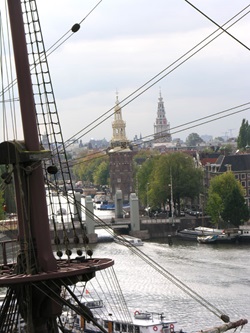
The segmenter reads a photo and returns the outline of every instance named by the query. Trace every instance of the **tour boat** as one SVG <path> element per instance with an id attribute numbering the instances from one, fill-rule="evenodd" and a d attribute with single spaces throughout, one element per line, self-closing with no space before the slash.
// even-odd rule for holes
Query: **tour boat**
<path id="1" fill-rule="evenodd" d="M 155 312 L 147 312 L 136 310 L 132 313 L 131 313 L 129 318 L 119 317 L 121 318 L 114 317 L 111 312 L 105 311 L 103 301 L 90 299 L 82 301 L 82 306 L 87 307 L 91 311 L 95 321 L 109 332 L 118 333 L 153 333 L 157 332 L 162 333 L 175 333 L 175 325 L 176 321 L 166 318 L 162 312 L 159 313 Z M 90 333 L 97 333 L 101 331 L 93 322 L 85 320 L 80 316 L 76 316 L 73 311 L 65 307 L 61 317 L 61 320 L 64 328 L 73 333 L 83 332 Z"/>

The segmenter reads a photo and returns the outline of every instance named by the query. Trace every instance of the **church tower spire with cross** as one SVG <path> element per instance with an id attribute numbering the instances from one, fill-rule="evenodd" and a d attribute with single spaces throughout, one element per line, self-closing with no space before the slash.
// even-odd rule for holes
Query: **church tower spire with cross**
<path id="1" fill-rule="evenodd" d="M 158 102 L 157 116 L 156 121 L 154 125 L 154 142 L 160 143 L 167 142 L 171 142 L 170 125 L 171 124 L 167 121 L 165 113 L 165 109 L 163 99 L 160 90 L 160 94 Z"/>

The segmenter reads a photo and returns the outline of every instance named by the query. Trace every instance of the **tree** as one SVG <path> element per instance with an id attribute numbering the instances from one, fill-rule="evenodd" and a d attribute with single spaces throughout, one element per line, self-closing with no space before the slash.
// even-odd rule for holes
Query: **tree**
<path id="1" fill-rule="evenodd" d="M 199 196 L 202 186 L 202 170 L 195 168 L 193 158 L 188 155 L 178 152 L 169 154 L 152 157 L 142 164 L 137 173 L 137 175 L 139 186 L 139 197 L 144 203 L 149 202 L 151 207 L 156 208 L 164 208 L 170 204 L 171 194 L 171 183 L 173 187 L 173 200 L 176 207 L 180 210 L 181 203 L 181 199 L 188 198 L 193 199 Z"/>
<path id="2" fill-rule="evenodd" d="M 223 208 L 222 200 L 219 194 L 215 192 L 214 192 L 210 194 L 209 199 L 207 203 L 206 210 L 206 212 L 210 215 L 212 223 L 216 225 L 218 229 L 219 219 L 220 221 L 221 212 Z"/>
<path id="3" fill-rule="evenodd" d="M 186 145 L 189 146 L 196 146 L 203 142 L 204 142 L 201 138 L 197 133 L 191 133 L 191 135 L 190 133 L 186 139 Z"/>
<path id="4" fill-rule="evenodd" d="M 234 149 L 232 145 L 230 144 L 227 144 L 223 145 L 221 148 L 220 146 L 219 152 L 220 150 L 221 154 L 226 155 L 228 155 L 233 152 L 233 148 Z"/>
<path id="5" fill-rule="evenodd" d="M 84 182 L 91 183 L 95 182 L 94 181 L 94 175 L 96 171 L 103 161 L 107 161 L 105 162 L 108 163 L 108 156 L 102 152 L 98 152 L 96 153 L 90 152 L 90 153 L 83 156 L 81 160 L 73 167 L 73 171 L 74 175 Z"/>
<path id="6" fill-rule="evenodd" d="M 135 182 L 137 189 L 138 195 L 141 203 L 145 206 L 148 204 L 149 193 L 147 192 L 150 190 L 151 186 L 150 181 L 151 183 L 151 174 L 154 168 L 154 164 L 158 162 L 159 156 L 155 156 L 153 157 L 149 157 L 145 160 L 143 164 L 139 165 L 137 164 L 135 170 L 136 168 L 135 177 Z M 150 204 L 151 206 L 151 202 L 150 200 Z"/>
<path id="7" fill-rule="evenodd" d="M 97 167 L 94 171 L 93 174 L 93 179 L 95 184 L 101 185 L 105 185 L 109 184 L 109 165 L 108 160 L 103 160 Z"/>
<path id="8" fill-rule="evenodd" d="M 230 221 L 233 225 L 238 227 L 242 222 L 247 221 L 249 217 L 249 213 L 247 205 L 246 205 L 244 197 L 240 188 L 241 187 L 235 186 L 232 190 L 232 192 L 227 194 L 225 198 L 225 204 L 224 202 L 225 207 L 221 214 L 222 217 L 224 221 Z"/>
<path id="9" fill-rule="evenodd" d="M 228 223 L 232 224 L 233 226 L 238 227 L 243 221 L 247 221 L 249 217 L 249 213 L 248 208 L 245 202 L 244 195 L 244 190 L 240 182 L 236 180 L 232 172 L 226 172 L 222 174 L 215 177 L 211 180 L 210 185 L 208 192 L 208 198 L 206 207 L 206 211 L 212 218 L 212 223 L 218 223 L 221 216 L 222 220 L 222 227 L 226 227 Z"/>
<path id="10" fill-rule="evenodd" d="M 248 145 L 249 147 L 250 143 L 250 125 L 249 125 L 247 120 L 245 119 L 243 119 L 242 122 L 239 132 L 238 138 L 237 141 L 237 145 L 238 149 L 242 149 L 245 150 Z"/>

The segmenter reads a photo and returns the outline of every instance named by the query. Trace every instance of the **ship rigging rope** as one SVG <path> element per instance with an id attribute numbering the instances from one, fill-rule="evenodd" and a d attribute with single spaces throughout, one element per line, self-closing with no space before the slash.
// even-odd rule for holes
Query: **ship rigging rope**
<path id="1" fill-rule="evenodd" d="M 107 270 L 99 271 L 102 276 L 103 281 L 106 283 L 106 286 L 109 291 L 109 295 L 113 296 L 112 297 L 116 296 L 118 300 L 118 301 L 115 300 L 111 302 L 114 304 L 118 304 L 119 306 L 119 312 L 122 317 L 123 315 L 124 321 L 126 321 L 132 323 L 132 319 L 130 314 L 123 294 L 118 280 L 113 267 L 109 267 L 111 268 Z M 113 292 L 114 287 L 117 292 L 116 291 L 115 296 Z M 106 275 L 105 277 L 103 276 Z"/>
<path id="2" fill-rule="evenodd" d="M 201 305 L 211 312 L 216 316 L 221 319 L 224 313 L 217 308 L 197 293 L 180 280 L 175 276 L 160 265 L 141 250 L 137 247 L 132 244 L 132 247 L 130 243 L 129 243 L 124 239 L 121 243 L 129 249 L 140 258 L 149 265 L 160 274 L 171 282 L 177 287 L 199 303 Z"/>
<path id="3" fill-rule="evenodd" d="M 49 47 L 44 55 L 38 59 L 35 65 L 31 66 L 31 70 L 33 70 L 36 65 L 41 61 L 42 61 L 54 52 L 70 38 L 75 34 L 71 28 L 65 33 L 53 44 Z M 13 79 L 13 76 L 12 79 L 9 84 L 2 89 L 0 93 L 0 97 L 1 96 L 14 86 L 17 82 L 17 78 Z M 102 1 L 103 0 L 100 0 L 85 16 L 85 17 L 80 20 L 78 24 L 81 25 L 94 10 L 99 6 Z M 6 14 L 7 17 L 7 10 L 5 10 Z M 7 20 L 6 20 L 7 22 L 9 21 Z M 12 101 L 14 100 L 12 99 L 11 99 Z"/>
<path id="4" fill-rule="evenodd" d="M 7 291 L 6 296 L 3 301 L 0 310 L 0 330 L 3 332 L 13 332 L 16 325 L 18 321 L 18 315 L 15 314 L 19 313 L 16 311 L 17 305 L 14 296 L 14 292 L 10 287 Z"/>
<path id="5" fill-rule="evenodd" d="M 47 49 L 46 53 L 46 57 L 47 57 L 54 52 L 71 37 L 76 33 L 74 32 L 72 32 L 72 28 L 71 28 L 58 40 L 51 46 Z M 88 13 L 78 24 L 81 25 L 86 19 L 99 5 L 102 1 L 103 0 L 100 0 Z M 68 36 L 66 35 L 71 34 Z"/>
<path id="6" fill-rule="evenodd" d="M 236 114 L 246 111 L 250 109 L 250 107 L 245 107 L 245 108 L 233 112 L 207 121 L 190 126 L 183 129 L 178 130 L 170 132 L 171 135 L 178 133 L 179 133 L 188 129 L 191 129 L 201 125 L 205 124 Z M 103 157 L 104 156 L 99 154 L 102 153 L 106 153 L 107 149 L 102 149 L 104 150 L 99 150 L 98 152 L 94 152 L 86 156 L 87 158 L 88 159 L 84 159 L 84 157 L 75 158 L 75 159 L 71 161 L 72 165 L 73 166 L 87 162 L 86 163 L 94 159 Z M 235 109 L 241 107 L 246 106 L 250 104 L 250 102 L 244 104 L 225 110 L 195 120 L 173 127 L 172 130 L 181 127 L 194 123 L 198 121 L 204 120 L 208 118 L 213 117 L 216 115 L 224 113 Z M 131 142 L 129 143 L 133 145 L 133 147 L 140 146 L 140 143 L 136 143 L 136 141 L 129 141 Z M 144 143 L 148 143 L 153 142 L 156 140 L 151 138 L 149 140 L 145 141 L 144 142 Z M 147 138 L 152 137 L 153 134 L 149 135 L 148 135 L 141 138 L 142 140 Z M 164 137 L 166 136 L 165 131 L 161 131 L 162 135 L 158 137 Z M 122 148 L 121 148 L 116 151 L 121 151 L 124 149 Z"/>
<path id="7" fill-rule="evenodd" d="M 63 285 L 74 300 L 75 302 L 78 306 L 74 305 L 72 302 L 68 301 L 58 294 L 58 291 L 60 291 L 60 288 L 57 283 L 53 280 L 50 281 L 55 285 L 55 288 L 51 288 L 46 282 L 41 282 L 41 283 L 43 287 L 41 287 L 37 284 L 31 284 L 37 289 L 55 302 L 61 305 L 64 305 L 68 307 L 74 311 L 78 315 L 82 316 L 88 320 L 93 322 L 95 326 L 99 328 L 103 333 L 108 333 L 96 320 L 95 318 L 91 317 L 89 312 L 87 308 L 82 305 L 80 301 L 73 293 L 67 285 L 61 280 L 61 285 Z"/>
<path id="8" fill-rule="evenodd" d="M 8 37 L 6 42 L 5 39 L 5 35 L 3 31 L 3 25 L 2 14 L 0 11 L 0 34 L 1 38 L 0 51 L 0 57 L 1 77 L 4 78 L 4 69 L 6 69 L 7 74 L 5 79 L 8 83 L 13 81 L 13 57 L 7 57 L 7 53 L 11 54 L 10 38 L 9 37 L 10 33 L 10 29 L 7 18 L 7 10 L 5 10 L 6 16 L 6 20 L 7 24 L 6 25 L 7 35 Z M 2 94 L 4 87 L 5 81 L 2 79 L 0 96 L 2 96 L 1 102 L 3 106 L 3 139 L 8 141 L 8 129 L 7 131 L 8 126 L 7 122 L 6 105 L 7 101 L 9 103 L 12 122 L 11 122 L 13 133 L 14 140 L 17 138 L 16 114 L 15 107 L 14 99 L 15 101 L 13 86 L 8 92 L 8 98 L 6 99 L 4 94 Z M 9 59 L 9 63 L 5 62 L 5 63 L 2 62 L 6 59 Z"/>
<path id="9" fill-rule="evenodd" d="M 104 299 L 108 305 L 108 309 L 105 304 L 105 309 L 113 312 L 112 313 L 113 319 L 122 319 L 126 322 L 132 323 L 132 319 L 125 300 L 118 280 L 113 266 L 109 268 L 96 272 L 101 274 L 102 281 L 107 289 L 105 290 L 97 275 L 95 277 L 95 281 L 99 289 L 99 293 L 93 282 L 89 281 L 88 282 L 93 290 L 89 295 L 90 299 L 94 299 L 92 294 L 94 293 L 94 297 L 98 296 L 98 299 L 102 300 Z M 69 306 L 68 301 L 70 304 L 70 299 L 68 300 L 68 296 L 71 296 L 75 303 L 80 306 L 82 302 L 86 300 L 86 281 L 85 283 L 79 280 L 80 286 L 68 277 L 66 284 L 62 278 L 59 285 L 63 286 L 66 292 L 61 293 L 60 301 L 58 297 L 55 301 L 59 304 L 64 304 Z M 45 282 L 42 283 L 47 286 L 46 287 L 45 293 L 43 288 L 40 289 L 44 294 L 52 299 L 54 299 L 52 295 L 58 290 L 58 283 L 53 280 L 51 280 L 53 287 Z M 102 309 L 103 315 L 108 315 Z M 68 284 L 73 286 L 69 288 Z M 119 313 L 119 318 L 117 317 L 117 313 Z M 34 285 L 36 288 L 37 286 L 35 283 Z"/>
<path id="10" fill-rule="evenodd" d="M 90 299 L 95 300 L 97 299 L 106 301 L 103 303 L 104 308 L 99 310 L 102 311 L 103 317 L 107 316 L 107 311 L 112 313 L 112 318 L 118 320 L 122 319 L 126 322 L 133 322 L 125 300 L 118 280 L 113 266 L 104 270 L 98 271 L 95 278 L 93 283 L 92 280 L 88 281 L 88 290 L 81 285 L 75 284 L 72 290 L 75 295 L 81 300 L 88 300 Z M 119 313 L 119 319 L 117 314 Z M 101 276 L 99 279 L 99 275 Z"/>
<path id="11" fill-rule="evenodd" d="M 247 46 L 242 42 L 234 36 L 231 34 L 216 22 L 203 12 L 190 2 L 187 0 L 183 0 L 191 6 L 197 11 L 209 20 L 214 24 L 220 29 L 232 38 L 237 42 L 247 49 L 249 52 L 250 50 L 250 48 Z"/>
<path id="12" fill-rule="evenodd" d="M 208 39 L 214 34 L 220 30 L 222 30 L 222 32 L 206 44 L 177 66 L 169 72 L 163 76 L 146 89 L 122 106 L 123 107 L 125 106 L 141 95 L 143 93 L 170 73 L 194 55 L 199 51 L 210 43 L 216 38 L 220 36 L 223 32 L 227 32 L 228 29 L 245 16 L 250 12 L 246 13 L 228 27 L 226 29 L 222 28 L 242 13 L 247 9 L 250 5 L 248 5 L 229 20 L 221 26 L 220 25 L 218 29 L 208 36 L 178 59 L 155 76 L 133 92 L 120 102 L 122 103 L 139 91 L 169 68 L 175 64 Z M 101 116 L 80 131 L 75 134 L 74 136 L 67 140 L 68 144 L 65 148 L 66 148 L 74 142 L 68 142 L 73 139 L 78 140 L 80 138 L 109 118 L 113 115 L 113 113 L 108 117 L 94 127 L 93 128 L 76 139 L 75 136 L 79 134 L 97 121 L 103 117 L 108 113 L 113 110 L 113 107 L 110 109 Z M 87 18 L 100 3 L 100 0 L 87 15 L 79 22 L 81 23 Z M 50 50 L 70 32 L 70 30 L 60 38 L 58 42 L 52 45 L 48 50 Z M 174 134 L 180 132 L 180 131 L 171 133 Z M 214 121 L 222 118 L 218 118 L 213 120 Z M 201 126 L 200 125 L 195 126 Z"/>
<path id="13" fill-rule="evenodd" d="M 149 265 L 160 274 L 167 279 L 192 298 L 208 310 L 221 319 L 224 313 L 217 308 L 197 293 L 176 277 L 143 252 L 142 250 L 132 244 L 128 243 L 124 238 L 122 244 L 127 247 L 135 254 Z M 109 233 L 112 234 L 112 232 L 109 225 L 85 207 L 81 205 L 89 215 L 91 215 L 93 220 L 100 225 L 104 226 Z"/>
<path id="14" fill-rule="evenodd" d="M 122 241 L 122 244 L 128 248 L 135 254 L 149 265 L 160 274 L 167 279 L 192 298 L 208 310 L 221 319 L 223 315 L 224 315 L 222 311 L 217 308 L 197 293 L 180 280 L 150 257 L 137 247 L 132 244 L 132 245 L 126 241 L 126 239 L 121 237 Z M 93 216 L 93 221 L 105 227 L 107 231 L 111 234 L 110 226 L 98 217 L 85 207 L 84 208 L 87 212 Z"/>
<path id="15" fill-rule="evenodd" d="M 235 22 L 231 23 L 228 27 L 224 28 L 227 25 L 233 20 L 247 9 L 250 5 L 248 5 L 229 20 L 201 41 L 164 69 L 142 85 L 130 94 L 125 98 L 120 101 L 121 106 L 119 107 L 123 108 L 129 104 L 144 93 L 151 88 L 160 81 L 195 55 L 204 48 L 230 28 L 238 22 L 250 12 L 248 11 L 238 18 Z M 82 137 L 107 120 L 114 114 L 114 106 L 93 121 L 67 140 L 65 144 L 66 148 Z M 91 126 L 95 124 L 98 120 L 99 121 L 97 124 L 87 131 L 82 134 L 81 133 L 86 130 Z M 209 40 L 209 39 L 218 32 L 218 35 Z M 162 74 L 169 69 L 169 71 L 163 75 Z M 224 31 L 219 31 L 222 29 Z M 112 113 L 108 115 L 111 111 Z M 172 66 L 176 66 L 172 68 Z M 198 46 L 203 45 L 200 47 Z M 125 103 L 123 102 L 128 101 Z"/>
<path id="16" fill-rule="evenodd" d="M 35 1 L 28 1 L 22 0 L 23 10 L 23 15 L 26 16 L 25 24 L 26 41 L 31 68 L 34 68 L 31 73 L 33 88 L 35 85 L 34 97 L 36 108 L 37 123 L 39 139 L 41 142 L 43 137 L 42 133 L 45 127 L 45 135 L 50 152 L 55 148 L 57 154 L 51 155 L 50 160 L 43 160 L 43 167 L 45 178 L 45 182 L 53 178 L 58 195 L 59 180 L 55 173 L 49 174 L 47 167 L 57 164 L 59 167 L 59 171 L 64 184 L 69 183 L 71 188 L 73 188 L 72 180 L 69 167 L 67 154 L 66 153 L 56 106 L 53 89 L 50 76 L 42 34 L 40 26 L 39 16 L 37 10 Z M 77 236 L 74 220 L 76 219 L 80 222 L 84 245 L 86 246 L 86 233 L 80 215 L 79 210 L 76 204 L 76 213 L 72 211 L 72 205 L 68 205 L 70 212 L 70 217 L 71 229 L 73 233 L 74 244 L 80 243 L 78 234 Z M 52 222 L 54 227 L 55 239 L 55 244 L 60 251 L 60 240 L 58 234 L 58 228 L 55 219 L 55 213 L 53 205 L 53 194 L 50 187 L 48 190 L 48 198 L 52 212 Z M 66 225 L 62 212 L 60 215 L 61 219 L 60 229 L 62 229 L 63 235 L 63 243 L 66 248 L 68 253 L 70 253 L 68 233 L 69 221 Z M 63 204 L 59 195 L 58 197 L 59 212 L 63 211 Z M 64 189 L 67 202 L 69 202 L 68 192 Z M 32 165 L 33 168 L 40 164 L 40 160 Z M 73 192 L 73 197 L 72 202 L 76 202 L 75 194 Z M 62 160 L 66 161 L 62 166 Z"/>

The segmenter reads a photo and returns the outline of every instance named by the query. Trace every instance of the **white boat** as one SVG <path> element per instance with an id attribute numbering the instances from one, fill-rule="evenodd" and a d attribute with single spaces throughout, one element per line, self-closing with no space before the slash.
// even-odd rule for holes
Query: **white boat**
<path id="1" fill-rule="evenodd" d="M 224 243 L 234 243 L 239 240 L 239 237 L 238 228 L 231 228 L 229 229 L 225 229 L 221 234 L 207 235 L 197 236 L 197 240 L 198 242 L 203 244 Z"/>
<path id="2" fill-rule="evenodd" d="M 239 227 L 239 232 L 238 230 L 239 237 L 238 239 L 240 243 L 250 243 L 250 225 L 242 225 L 240 226 Z"/>
<path id="3" fill-rule="evenodd" d="M 199 227 L 187 229 L 182 229 L 184 230 L 177 231 L 177 236 L 181 237 L 182 239 L 193 240 L 197 240 L 197 237 L 200 236 L 205 236 L 218 235 L 223 233 L 225 231 L 222 229 L 211 228 L 205 227 L 199 226 Z"/>
<path id="4" fill-rule="evenodd" d="M 116 243 L 122 244 L 128 246 L 142 246 L 144 244 L 142 240 L 139 238 L 134 237 L 129 235 L 120 235 L 113 238 Z"/>
<path id="5" fill-rule="evenodd" d="M 218 235 L 210 235 L 206 236 L 197 236 L 197 239 L 198 243 L 205 244 L 212 244 L 217 243 Z"/>
<path id="6" fill-rule="evenodd" d="M 102 327 L 113 333 L 129 332 L 132 333 L 175 333 L 175 325 L 176 321 L 166 319 L 163 313 L 147 312 L 139 311 L 137 310 L 130 314 L 130 318 L 124 318 L 124 316 L 118 318 L 108 311 L 105 308 L 102 300 L 95 300 L 91 299 L 87 301 L 85 299 L 81 304 L 85 307 L 90 310 L 96 323 L 85 320 L 82 316 L 77 315 L 68 308 L 65 308 L 61 316 L 62 325 L 64 330 L 66 329 L 73 333 L 83 332 L 92 333 L 101 332 L 96 324 L 98 324 Z"/>

